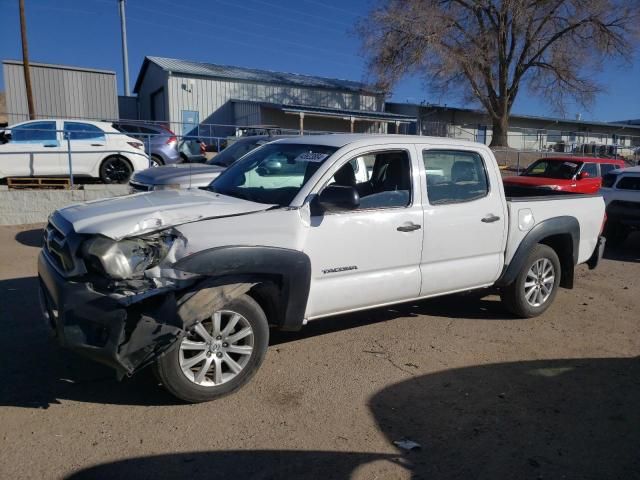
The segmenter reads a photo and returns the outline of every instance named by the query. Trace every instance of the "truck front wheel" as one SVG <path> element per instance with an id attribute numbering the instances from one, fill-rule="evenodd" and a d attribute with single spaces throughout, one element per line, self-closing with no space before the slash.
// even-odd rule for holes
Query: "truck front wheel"
<path id="1" fill-rule="evenodd" d="M 267 319 L 261 307 L 249 295 L 242 295 L 233 300 L 222 309 L 212 313 L 210 318 L 195 325 L 180 341 L 176 347 L 158 360 L 155 367 L 157 376 L 170 393 L 182 400 L 193 403 L 208 401 L 230 394 L 247 383 L 259 368 L 264 358 L 268 346 L 269 332 Z"/>
<path id="2" fill-rule="evenodd" d="M 519 273 L 514 282 L 504 288 L 501 293 L 501 299 L 506 308 L 512 313 L 523 318 L 530 318 L 542 314 L 551 304 L 556 296 L 561 276 L 561 269 L 559 259 L 555 251 L 547 245 L 537 244 L 532 250 L 527 258 L 522 269 Z"/>

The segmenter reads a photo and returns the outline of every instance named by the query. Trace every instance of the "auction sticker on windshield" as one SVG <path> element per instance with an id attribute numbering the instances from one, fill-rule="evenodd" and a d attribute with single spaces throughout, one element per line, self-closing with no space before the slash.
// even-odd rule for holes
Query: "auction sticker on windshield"
<path id="1" fill-rule="evenodd" d="M 300 161 L 301 162 L 319 163 L 326 159 L 329 155 L 328 154 L 312 152 L 304 152 L 296 157 L 294 160 L 296 162 Z"/>

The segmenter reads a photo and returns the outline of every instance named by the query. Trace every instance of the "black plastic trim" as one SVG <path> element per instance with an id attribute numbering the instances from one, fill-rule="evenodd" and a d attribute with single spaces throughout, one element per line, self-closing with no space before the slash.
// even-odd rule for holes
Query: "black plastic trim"
<path id="1" fill-rule="evenodd" d="M 522 240 L 509 264 L 505 266 L 502 274 L 495 284 L 498 286 L 505 286 L 511 284 L 515 279 L 524 266 L 524 262 L 535 245 L 542 242 L 546 238 L 557 235 L 571 235 L 572 257 L 570 262 L 564 259 L 559 254 L 562 267 L 562 277 L 561 286 L 568 288 L 572 288 L 573 284 L 573 268 L 577 263 L 578 259 L 580 236 L 580 228 L 578 220 L 574 217 L 568 216 L 562 216 L 545 220 L 534 226 Z"/>
<path id="2" fill-rule="evenodd" d="M 186 272 L 218 278 L 227 276 L 237 278 L 241 276 L 257 279 L 263 278 L 276 279 L 280 288 L 280 294 L 277 304 L 279 314 L 282 318 L 276 319 L 281 328 L 288 330 L 297 330 L 302 326 L 310 289 L 311 273 L 311 263 L 309 257 L 301 251 L 265 246 L 225 246 L 208 249 L 191 255 L 180 260 L 173 265 L 175 269 Z"/>

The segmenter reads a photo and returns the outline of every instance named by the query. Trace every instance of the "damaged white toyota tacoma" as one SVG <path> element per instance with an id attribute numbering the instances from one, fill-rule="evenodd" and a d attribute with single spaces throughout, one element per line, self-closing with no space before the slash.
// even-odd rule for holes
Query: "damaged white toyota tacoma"
<path id="1" fill-rule="evenodd" d="M 602 255 L 604 203 L 600 195 L 577 195 L 538 189 L 505 191 L 494 155 L 483 145 L 451 139 L 410 136 L 328 135 L 279 140 L 252 151 L 217 178 L 207 189 L 159 191 L 75 205 L 53 212 L 45 231 L 45 245 L 38 260 L 43 312 L 62 345 L 115 368 L 119 376 L 130 375 L 152 363 L 167 390 L 189 403 L 210 400 L 232 392 L 248 382 L 264 359 L 271 328 L 295 330 L 322 317 L 491 286 L 497 287 L 506 308 L 517 317 L 533 317 L 547 310 L 560 287 L 572 288 L 575 265 L 586 262 L 594 269 Z"/>

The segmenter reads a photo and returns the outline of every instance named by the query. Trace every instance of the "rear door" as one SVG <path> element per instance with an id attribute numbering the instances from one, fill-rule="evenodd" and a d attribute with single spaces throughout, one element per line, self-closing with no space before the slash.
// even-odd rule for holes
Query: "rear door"
<path id="1" fill-rule="evenodd" d="M 110 152 L 107 139 L 105 132 L 95 125 L 87 123 L 71 121 L 64 121 L 63 127 L 65 142 L 65 149 L 67 146 L 67 138 L 70 144 L 73 173 L 75 175 L 91 175 L 97 168 L 100 162 L 110 153 L 117 154 L 117 151 Z M 68 165 L 68 157 L 65 159 Z"/>
<path id="2" fill-rule="evenodd" d="M 468 148 L 439 146 L 435 147 L 425 145 L 420 148 L 426 174 L 424 212 L 424 236 L 421 266 L 422 278 L 421 296 L 426 296 L 490 285 L 497 279 L 504 263 L 504 248 L 506 240 L 507 218 L 506 203 L 497 170 L 488 154 Z"/>

